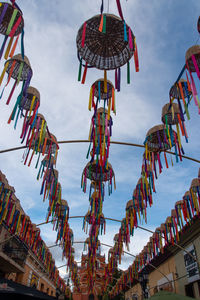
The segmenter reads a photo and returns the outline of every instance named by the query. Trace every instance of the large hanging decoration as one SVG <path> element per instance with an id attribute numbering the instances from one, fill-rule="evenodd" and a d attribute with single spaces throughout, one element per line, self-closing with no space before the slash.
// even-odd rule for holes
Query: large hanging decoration
<path id="1" fill-rule="evenodd" d="M 184 117 L 181 106 L 180 105 L 179 106 L 180 102 L 179 100 L 179 104 L 175 103 L 171 103 L 171 104 L 168 103 L 163 106 L 162 111 L 162 121 L 165 125 L 166 126 L 166 130 L 169 136 L 169 132 L 173 130 L 172 129 L 171 127 L 174 125 L 176 126 L 177 137 L 179 142 L 179 145 L 181 145 L 181 134 L 185 137 L 186 142 L 188 142 L 188 137 L 185 125 L 184 118 Z"/>
<path id="2" fill-rule="evenodd" d="M 0 2 L 0 34 L 4 35 L 4 39 L 0 49 L 0 60 L 2 57 L 5 49 L 5 51 L 4 58 L 7 59 L 9 57 L 13 57 L 17 44 L 20 35 L 21 33 L 22 39 L 22 43 L 21 43 L 23 46 L 24 27 L 24 23 L 22 11 L 19 8 L 13 1 L 12 5 L 8 3 Z M 22 54 L 24 50 L 22 45 Z M 7 42 L 8 44 L 6 49 L 6 46 Z"/>
<path id="3" fill-rule="evenodd" d="M 187 76 L 187 80 L 183 79 L 181 79 L 172 86 L 169 92 L 170 102 L 171 104 L 175 99 L 177 100 L 180 112 L 179 113 L 181 117 L 181 120 L 184 121 L 184 111 L 185 111 L 188 121 L 190 118 L 188 107 L 192 97 L 192 92 L 191 85 Z M 183 102 L 183 104 L 180 103 Z"/>
<path id="4" fill-rule="evenodd" d="M 6 103 L 8 106 L 10 102 L 16 87 L 19 83 L 21 81 L 23 82 L 21 91 L 20 96 L 19 98 L 18 96 L 17 102 L 19 101 L 22 96 L 22 95 L 26 95 L 27 89 L 30 83 L 33 73 L 32 69 L 31 68 L 30 63 L 27 57 L 25 55 L 24 58 L 21 54 L 17 54 L 10 59 L 5 62 L 5 64 L 4 68 L 0 77 L 0 86 L 2 83 L 3 79 L 5 75 L 5 73 L 8 73 L 8 76 L 7 81 L 3 89 L 1 96 L 2 97 L 4 89 L 9 83 L 12 77 L 15 81 L 8 97 Z"/>
<path id="5" fill-rule="evenodd" d="M 200 102 L 198 96 L 196 87 L 194 79 L 192 73 L 196 73 L 197 76 L 200 81 L 200 45 L 196 45 L 191 47 L 187 50 L 185 57 L 186 65 L 186 67 L 190 75 L 191 82 L 191 89 L 194 99 L 194 101 L 196 105 L 198 107 L 198 111 L 200 114 Z"/>
<path id="6" fill-rule="evenodd" d="M 105 167 L 100 165 L 99 160 L 97 164 L 96 161 L 92 161 L 94 162 L 89 162 L 84 169 L 82 174 L 81 185 L 82 188 L 85 193 L 86 191 L 87 183 L 87 179 L 91 180 L 89 181 L 94 181 L 100 183 L 101 191 L 103 188 L 102 183 L 104 182 L 108 182 L 108 193 L 111 194 L 113 189 L 113 183 L 114 185 L 114 189 L 116 188 L 114 171 L 111 164 L 107 162 L 107 166 Z"/>
<path id="7" fill-rule="evenodd" d="M 101 70 L 104 70 L 104 80 L 107 81 L 107 70 L 115 70 L 115 88 L 120 92 L 121 71 L 121 67 L 127 63 L 127 82 L 130 83 L 130 66 L 129 61 L 134 54 L 136 72 L 139 71 L 139 67 L 137 50 L 137 46 L 135 41 L 135 37 L 132 32 L 130 27 L 126 23 L 121 12 L 119 17 L 112 14 L 104 14 L 102 10 L 100 15 L 97 15 L 84 22 L 84 23 L 80 28 L 77 35 L 76 41 L 78 53 L 78 57 L 80 61 L 78 80 L 84 84 L 88 67 L 94 67 Z M 83 77 L 81 81 L 81 70 L 84 61 L 85 61 Z"/>
<path id="8" fill-rule="evenodd" d="M 14 120 L 16 114 L 16 119 L 14 127 L 15 129 L 16 127 L 19 115 L 24 118 L 21 136 L 21 139 L 27 130 L 27 124 L 32 118 L 33 122 L 37 112 L 40 105 L 40 94 L 38 90 L 36 88 L 29 86 L 27 89 L 25 95 L 22 91 L 17 99 L 16 103 L 9 119 L 9 123 L 13 120 Z"/>
<path id="9" fill-rule="evenodd" d="M 96 112 L 92 118 L 91 127 L 89 137 L 90 143 L 88 153 L 89 156 L 89 151 L 91 154 L 91 161 L 97 160 L 96 161 L 96 163 L 99 163 L 101 167 L 102 166 L 106 167 L 109 154 L 110 140 L 110 138 L 112 134 L 112 119 L 110 116 L 108 119 L 108 113 L 106 109 L 104 108 L 99 108 Z M 91 146 L 92 145 L 93 147 L 91 152 L 90 152 Z M 95 158 L 96 155 L 96 160 Z"/>
<path id="10" fill-rule="evenodd" d="M 108 121 L 110 118 L 110 114 L 112 110 L 115 114 L 116 113 L 115 94 L 115 89 L 111 81 L 103 78 L 100 78 L 93 83 L 90 89 L 90 93 L 89 100 L 88 108 L 90 111 L 93 107 L 94 112 L 94 114 L 97 110 L 101 102 L 102 102 L 104 108 L 107 107 L 108 109 Z"/>
<path id="11" fill-rule="evenodd" d="M 163 152 L 165 160 L 166 166 L 168 169 L 168 164 L 166 155 L 166 151 L 174 147 L 176 158 L 176 162 L 180 161 L 179 160 L 178 158 L 179 156 L 181 161 L 182 159 L 182 154 L 184 154 L 180 139 L 178 139 L 177 133 L 171 128 L 173 127 L 168 127 L 162 124 L 163 125 L 159 125 L 155 126 L 148 131 L 146 135 L 146 138 L 144 143 L 145 147 L 145 153 L 144 158 L 145 162 L 148 166 L 148 161 L 151 162 L 151 168 L 154 170 L 155 176 L 157 179 L 156 161 L 158 162 L 159 172 L 160 174 L 162 171 L 162 165 L 160 157 L 160 153 Z"/>

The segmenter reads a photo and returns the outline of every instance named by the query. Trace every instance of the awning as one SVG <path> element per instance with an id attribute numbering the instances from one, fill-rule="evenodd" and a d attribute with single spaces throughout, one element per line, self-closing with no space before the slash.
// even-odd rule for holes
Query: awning
<path id="1" fill-rule="evenodd" d="M 24 285 L 8 280 L 4 278 L 0 278 L 0 299 L 3 294 L 4 296 L 9 295 L 9 299 L 12 299 L 11 296 L 12 294 L 14 299 L 16 299 L 17 295 L 20 296 L 20 300 L 23 299 L 37 299 L 55 300 L 56 298 L 48 295 L 33 288 L 28 287 Z"/>

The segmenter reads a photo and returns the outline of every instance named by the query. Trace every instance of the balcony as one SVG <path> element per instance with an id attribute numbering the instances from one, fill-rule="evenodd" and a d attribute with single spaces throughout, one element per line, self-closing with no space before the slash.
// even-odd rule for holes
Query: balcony
<path id="1" fill-rule="evenodd" d="M 28 250 L 24 243 L 19 240 L 16 236 L 11 237 L 11 236 L 5 228 L 1 228 L 1 232 L 0 237 L 1 235 L 0 242 L 0 272 L 3 273 L 12 273 L 10 272 L 19 273 L 24 272 L 24 265 L 28 254 Z"/>

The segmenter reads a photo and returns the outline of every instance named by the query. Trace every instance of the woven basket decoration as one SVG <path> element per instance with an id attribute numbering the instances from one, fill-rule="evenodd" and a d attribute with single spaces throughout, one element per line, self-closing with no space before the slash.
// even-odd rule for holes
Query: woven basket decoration
<path id="1" fill-rule="evenodd" d="M 69 213 L 69 209 L 68 202 L 66 200 L 62 199 L 61 198 L 61 203 L 59 204 L 59 208 L 57 217 L 61 220 L 65 220 L 66 219 L 68 220 Z"/>
<path id="2" fill-rule="evenodd" d="M 78 52 L 78 56 L 80 60 L 79 74 L 78 78 L 79 82 L 81 78 L 81 73 L 82 59 L 86 62 L 85 68 L 82 79 L 82 83 L 84 84 L 88 66 L 98 68 L 96 69 L 104 70 L 104 78 L 107 77 L 106 70 L 115 70 L 116 81 L 115 88 L 120 89 L 120 67 L 127 64 L 127 80 L 130 84 L 130 72 L 129 61 L 134 53 L 136 71 L 139 71 L 139 67 L 137 51 L 137 47 L 135 42 L 135 38 L 129 26 L 123 20 L 116 16 L 111 14 L 103 14 L 101 15 L 97 15 L 86 21 L 80 28 L 77 35 L 76 41 Z"/>
<path id="3" fill-rule="evenodd" d="M 176 125 L 176 130 L 178 138 L 178 139 L 182 138 L 180 136 L 180 131 L 183 136 L 185 136 L 186 142 L 188 142 L 188 138 L 184 121 L 184 118 L 181 106 L 175 103 L 171 103 L 171 104 L 168 103 L 164 105 L 162 109 L 162 122 L 166 125 L 166 129 L 168 133 L 171 129 L 168 128 L 168 126 L 171 127 L 172 125 Z"/>
<path id="4" fill-rule="evenodd" d="M 114 15 L 110 14 L 104 14 L 103 18 L 106 19 L 106 28 L 105 32 L 100 32 L 99 27 L 101 20 L 101 15 L 97 15 L 86 21 L 80 28 L 77 35 L 76 41 L 79 55 L 91 66 L 93 66 L 101 70 L 109 70 L 116 69 L 122 66 L 128 62 L 134 53 L 134 48 L 131 49 L 129 43 L 124 38 L 124 22 L 118 17 Z M 134 47 L 134 36 L 131 30 L 130 36 Z M 126 36 L 130 35 L 129 34 L 129 27 L 125 23 L 126 29 Z M 84 29 L 85 31 L 85 37 L 84 34 Z M 84 25 L 86 28 L 85 30 Z"/>
<path id="5" fill-rule="evenodd" d="M 147 132 L 145 142 L 144 141 L 145 147 L 144 164 L 148 164 L 149 157 L 150 155 L 151 167 L 154 171 L 155 176 L 157 180 L 157 177 L 156 162 L 158 163 L 159 171 L 160 174 L 162 171 L 163 166 L 162 165 L 160 155 L 162 151 L 164 154 L 165 163 L 167 168 L 169 167 L 166 154 L 166 150 L 168 150 L 174 147 L 175 154 L 176 158 L 176 162 L 181 161 L 182 161 L 182 154 L 184 154 L 183 148 L 181 143 L 180 134 L 176 135 L 178 134 L 172 129 L 172 126 L 166 126 L 162 124 L 163 125 L 157 125 L 152 128 Z M 172 164 L 173 166 L 173 161 Z"/>
<path id="6" fill-rule="evenodd" d="M 27 116 L 29 117 L 25 118 L 24 123 L 22 129 L 21 136 L 19 137 L 23 140 L 21 142 L 23 143 L 26 137 L 26 146 L 30 147 L 33 139 L 35 139 L 41 133 L 43 136 L 46 132 L 46 128 L 47 124 L 45 119 L 43 115 L 35 111 L 35 113 L 31 116 Z M 33 131 L 31 130 L 34 129 Z M 42 128 L 42 132 L 41 130 Z"/>
<path id="7" fill-rule="evenodd" d="M 133 205 L 135 210 L 138 215 L 138 216 L 140 220 L 142 215 L 143 219 L 145 219 L 145 222 L 147 222 L 146 217 L 146 212 L 147 204 L 144 198 L 143 197 L 142 193 L 139 189 L 135 188 L 133 192 L 133 196 L 132 197 L 133 201 Z"/>
<path id="8" fill-rule="evenodd" d="M 94 160 L 96 154 L 96 160 L 98 160 L 100 165 L 102 166 L 106 166 L 108 158 L 109 152 L 110 142 L 110 138 L 112 134 L 112 126 L 113 122 L 111 116 L 108 121 L 108 114 L 107 110 L 103 108 L 99 108 L 92 118 L 91 126 L 89 136 L 90 143 L 88 151 L 87 158 L 88 158 L 89 153 L 91 154 L 92 160 Z M 90 153 L 91 146 L 93 144 L 93 148 L 91 152 Z"/>
<path id="9" fill-rule="evenodd" d="M 105 224 L 105 219 L 103 213 L 102 213 L 97 217 L 93 215 L 89 210 L 88 212 L 84 218 L 85 218 L 85 222 L 86 222 L 91 225 L 94 224 L 101 225 Z"/>
<path id="10" fill-rule="evenodd" d="M 12 77 L 15 81 L 12 88 L 8 98 L 6 104 L 9 104 L 16 87 L 19 83 L 21 81 L 23 81 L 23 83 L 20 95 L 18 97 L 17 101 L 15 105 L 18 105 L 21 99 L 22 95 L 25 95 L 33 74 L 28 58 L 25 55 L 23 60 L 21 53 L 19 54 L 14 56 L 10 59 L 5 62 L 4 68 L 0 77 L 0 86 L 2 82 L 6 71 L 8 73 L 8 77 L 6 85 L 7 86 L 10 81 Z"/>
<path id="11" fill-rule="evenodd" d="M 55 193 L 58 181 L 58 176 L 59 174 L 57 170 L 53 168 L 49 169 L 47 169 L 43 177 L 43 180 L 41 188 L 40 194 L 43 194 L 43 201 L 45 201 L 45 199 L 49 198 L 49 203 L 51 203 L 53 198 L 55 199 Z"/>
<path id="12" fill-rule="evenodd" d="M 101 167 L 98 162 L 98 164 L 96 164 L 96 160 L 95 162 L 89 162 L 84 169 L 82 174 L 81 187 L 82 188 L 84 192 L 86 192 L 87 180 L 88 179 L 100 183 L 101 187 L 103 182 L 108 182 L 108 190 L 109 196 L 112 192 L 112 186 L 114 182 L 114 189 L 116 189 L 115 181 L 115 177 L 114 172 L 110 163 L 109 164 L 108 162 L 106 167 Z"/>
<path id="13" fill-rule="evenodd" d="M 188 71 L 193 72 L 199 73 L 198 72 L 200 65 L 200 45 L 195 45 L 191 47 L 186 51 L 185 59 L 186 63 L 186 64 Z"/>
<path id="14" fill-rule="evenodd" d="M 183 199 L 183 204 L 184 202 L 183 209 L 183 210 L 187 210 L 187 219 L 188 217 L 191 221 L 192 220 L 195 214 L 199 212 L 199 208 L 198 201 L 195 200 L 197 200 L 197 196 L 194 191 L 193 188 L 190 187 L 190 191 L 188 191 L 184 194 Z"/>
<path id="15" fill-rule="evenodd" d="M 27 94 L 22 96 L 19 106 L 21 110 L 29 111 L 31 116 L 31 113 L 37 108 L 35 107 L 39 108 L 40 102 L 40 94 L 38 90 L 36 88 L 29 86 L 27 89 L 26 93 Z"/>
<path id="16" fill-rule="evenodd" d="M 163 125 L 156 125 L 149 130 L 146 135 L 145 146 L 146 148 L 147 146 L 148 151 L 154 152 L 158 152 L 168 150 L 175 144 L 175 142 L 170 145 L 169 139 L 168 139 L 165 126 Z M 174 137 L 175 139 L 177 136 L 175 131 L 171 131 L 173 132 L 170 132 L 171 137 L 171 141 L 174 141 Z"/>
<path id="17" fill-rule="evenodd" d="M 188 80 L 181 79 L 173 85 L 169 92 L 170 102 L 171 104 L 174 99 L 177 99 L 179 107 L 181 118 L 183 122 L 184 120 L 184 116 L 182 107 L 180 99 L 181 101 L 182 99 L 183 103 L 184 109 L 186 113 L 188 119 L 190 119 L 189 113 L 188 110 L 188 104 L 190 103 L 192 96 L 195 93 L 192 93 L 192 86 Z"/>
<path id="18" fill-rule="evenodd" d="M 45 172 L 46 174 L 47 169 L 53 169 L 54 165 L 55 167 L 56 161 L 55 159 L 52 155 L 49 159 L 47 154 L 41 162 L 41 164 L 38 172 L 37 179 L 38 180 L 42 177 Z"/>
<path id="19" fill-rule="evenodd" d="M 8 56 L 12 57 L 15 51 L 19 37 L 19 36 L 22 32 L 24 27 L 24 22 L 22 14 L 22 12 L 13 5 L 12 5 L 8 3 L 4 3 L 0 2 L 0 33 L 5 36 L 1 47 L 0 54 L 0 58 L 2 57 L 6 44 L 9 38 L 10 38 L 7 48 L 5 52 L 5 59 L 9 58 L 8 57 Z M 16 38 L 14 42 L 14 40 L 15 36 Z M 23 34 L 22 37 L 23 39 Z"/>
<path id="20" fill-rule="evenodd" d="M 149 160 L 144 161 L 144 155 L 143 157 L 143 161 L 141 173 L 143 180 L 149 184 L 152 191 L 155 192 L 155 190 L 154 175 L 153 170 L 152 165 L 151 165 Z"/>
<path id="21" fill-rule="evenodd" d="M 115 101 L 115 90 L 113 85 L 112 82 L 103 78 L 100 78 L 93 83 L 90 89 L 90 93 L 88 109 L 91 110 L 92 107 L 95 111 L 97 109 L 101 99 L 104 103 L 104 108 L 107 104 L 108 112 L 108 120 L 110 117 L 110 113 L 111 109 L 114 113 L 116 112 Z M 95 100 L 96 97 L 96 102 Z"/>
<path id="22" fill-rule="evenodd" d="M 32 72 L 33 74 L 29 60 L 25 55 L 23 59 L 21 54 L 17 54 L 10 59 L 5 62 L 6 71 L 10 77 L 11 76 L 14 79 L 20 81 L 25 81 L 29 80 L 30 82 L 30 77 L 32 77 Z"/>
<path id="23" fill-rule="evenodd" d="M 18 97 L 14 108 L 9 120 L 9 124 L 11 121 L 12 120 L 14 120 L 16 114 L 15 129 L 19 115 L 20 111 L 22 116 L 24 117 L 24 127 L 25 125 L 28 117 L 29 121 L 31 119 L 31 115 L 33 115 L 35 116 L 38 109 L 40 105 L 40 94 L 38 90 L 36 88 L 32 87 L 29 86 L 27 89 L 25 94 L 21 93 Z M 18 113 L 17 110 L 17 108 L 18 109 Z"/>
<path id="24" fill-rule="evenodd" d="M 140 178 L 137 183 L 136 188 L 137 192 L 138 190 L 138 195 L 142 195 L 140 196 L 144 199 L 145 203 L 146 208 L 148 202 L 150 207 L 151 206 L 153 202 L 152 197 L 152 193 L 151 188 L 147 180 L 146 182 L 143 177 L 140 177 Z"/>
<path id="25" fill-rule="evenodd" d="M 193 46 L 187 50 L 185 58 L 186 62 L 186 67 L 189 72 L 190 76 L 190 79 L 191 89 L 193 96 L 195 104 L 198 108 L 199 115 L 200 113 L 200 102 L 198 96 L 194 78 L 193 77 L 192 73 L 195 72 L 199 80 L 200 80 L 200 45 L 196 45 L 194 46 Z"/>
<path id="26" fill-rule="evenodd" d="M 197 194 L 200 195 L 200 182 L 199 178 L 194 178 L 191 183 L 190 190 L 191 190 L 195 193 L 199 193 Z"/>
<path id="27" fill-rule="evenodd" d="M 48 154 L 50 158 L 50 154 L 55 154 L 57 147 L 57 141 L 56 137 L 52 134 L 50 132 L 50 136 L 46 131 L 45 136 L 41 137 L 43 138 L 38 137 L 34 142 L 33 140 L 32 146 L 31 146 L 34 151 L 35 148 L 35 151 L 45 154 Z"/>

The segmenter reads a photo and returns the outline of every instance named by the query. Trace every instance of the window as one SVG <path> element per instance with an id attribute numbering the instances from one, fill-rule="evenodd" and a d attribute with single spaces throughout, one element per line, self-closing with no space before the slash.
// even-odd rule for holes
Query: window
<path id="1" fill-rule="evenodd" d="M 44 291 L 44 285 L 45 284 L 41 283 L 41 286 L 40 290 L 43 291 Z"/>
<path id="2" fill-rule="evenodd" d="M 193 297 L 194 299 L 194 294 L 193 283 L 191 283 L 185 286 L 185 288 L 186 296 Z"/>

